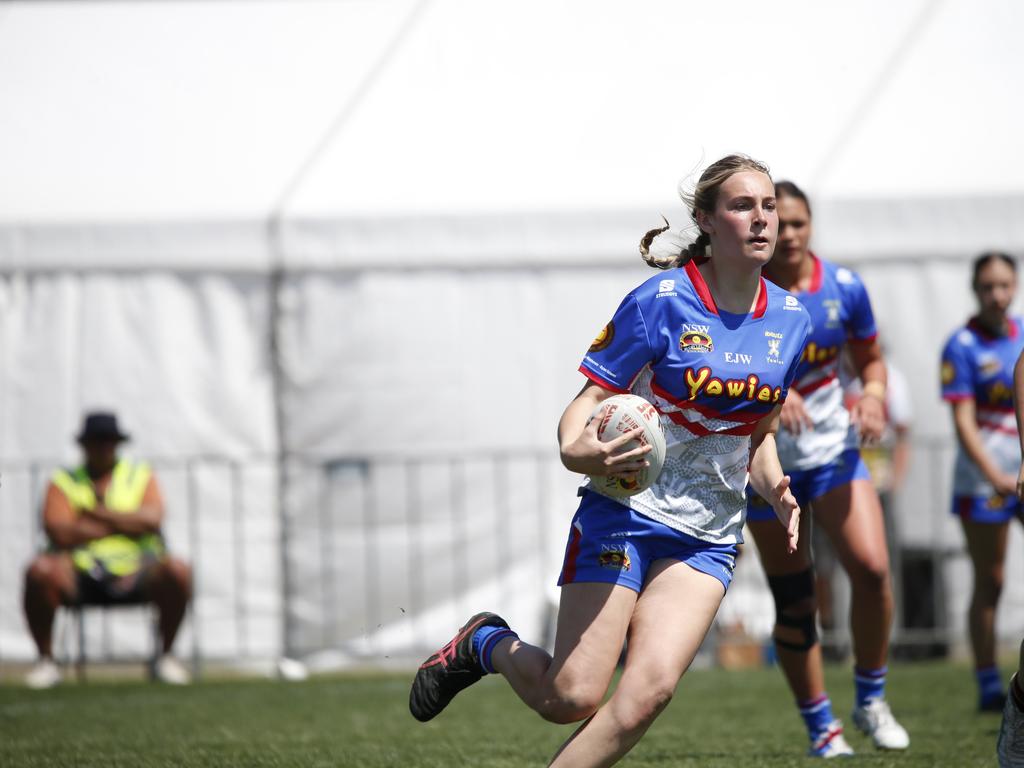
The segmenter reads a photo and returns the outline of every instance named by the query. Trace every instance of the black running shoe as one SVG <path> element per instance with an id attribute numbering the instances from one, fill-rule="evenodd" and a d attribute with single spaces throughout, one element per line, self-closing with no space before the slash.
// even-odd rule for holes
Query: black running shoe
<path id="1" fill-rule="evenodd" d="M 478 659 L 472 648 L 472 637 L 476 630 L 483 626 L 508 627 L 507 623 L 494 613 L 483 612 L 472 616 L 451 641 L 428 658 L 420 667 L 413 682 L 410 694 L 409 704 L 412 715 L 421 722 L 429 721 L 441 712 L 458 692 L 478 681 L 484 675 Z"/>

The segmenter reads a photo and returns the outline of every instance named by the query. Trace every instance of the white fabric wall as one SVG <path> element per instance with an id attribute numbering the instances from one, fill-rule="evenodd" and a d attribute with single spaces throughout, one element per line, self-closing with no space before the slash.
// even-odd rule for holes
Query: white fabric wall
<path id="1" fill-rule="evenodd" d="M 85 407 L 116 407 L 134 438 L 130 453 L 163 461 L 172 546 L 200 563 L 195 640 L 188 625 L 180 651 L 219 656 L 276 655 L 287 623 L 290 647 L 306 652 L 327 648 L 323 664 L 410 654 L 427 638 L 441 637 L 463 609 L 506 602 L 522 626 L 542 632 L 551 603 L 576 481 L 556 463 L 554 427 L 562 408 L 583 382 L 576 369 L 581 354 L 626 291 L 652 273 L 636 257 L 636 237 L 657 222 L 655 211 L 609 213 L 285 222 L 278 241 L 267 241 L 270 229 L 252 224 L 13 227 L 0 231 L 0 361 L 0 461 L 6 468 L 0 495 L 0 658 L 28 658 L 32 649 L 20 615 L 20 568 L 40 543 L 33 521 L 40 477 L 27 475 L 27 462 L 74 461 L 73 435 Z M 1017 201 L 892 202 L 879 208 L 827 202 L 817 215 L 819 253 L 856 267 L 867 282 L 886 342 L 915 392 L 915 434 L 937 443 L 936 461 L 919 454 L 900 508 L 900 527 L 908 541 L 958 551 L 961 539 L 955 521 L 946 515 L 950 429 L 934 380 L 944 336 L 972 311 L 967 261 L 982 247 L 1024 248 Z M 278 484 L 269 325 L 270 253 L 285 254 L 280 310 L 282 444 L 290 460 L 283 488 Z M 758 627 L 764 624 L 765 594 L 756 573 L 741 571 L 729 600 Z M 493 464 L 452 466 L 452 456 L 483 457 L 512 450 L 523 464 L 504 503 Z M 1008 637 L 1024 628 L 1024 598 L 1013 587 L 1022 568 L 1015 534 L 1001 629 Z M 409 458 L 437 462 L 435 485 L 414 486 L 420 517 L 410 523 Z M 278 495 L 283 491 L 291 608 L 283 619 Z M 239 462 L 246 478 L 242 516 L 233 507 L 230 478 L 221 458 Z M 956 620 L 966 598 L 962 564 L 953 557 L 950 613 Z M 431 568 L 414 596 L 412 559 Z M 198 456 L 195 485 L 189 488 L 181 460 Z M 459 509 L 473 514 L 465 531 L 451 528 Z M 851 209 L 871 227 L 855 228 L 839 213 Z M 152 245 L 152 266 L 127 266 Z M 89 271 L 69 266 L 75 252 L 88 256 Z M 226 543 L 240 535 L 246 546 L 239 557 Z M 328 461 L 326 476 L 309 468 Z"/>
<path id="2" fill-rule="evenodd" d="M 45 544 L 39 528 L 39 499 L 53 466 L 79 461 L 74 440 L 84 409 L 114 408 L 132 437 L 125 453 L 154 461 L 167 502 L 166 536 L 173 551 L 196 563 L 198 592 L 194 624 L 201 627 L 200 647 L 206 655 L 233 655 L 242 622 L 253 652 L 276 654 L 280 633 L 274 424 L 266 341 L 268 333 L 266 278 L 242 274 L 159 270 L 10 272 L 0 276 L 0 509 L 0 585 L 0 657 L 30 658 L 33 648 L 20 614 L 21 569 Z M 108 629 L 113 649 L 137 651 L 150 640 L 142 627 L 123 630 L 119 616 Z M 240 464 L 242 493 L 236 508 L 227 461 Z M 235 546 L 238 509 L 243 513 L 245 549 Z M 194 644 L 187 630 L 179 642 L 186 651 Z M 193 464 L 191 488 L 184 462 Z M 99 623 L 89 622 L 90 633 L 100 631 Z M 90 650 L 101 650 L 94 637 Z"/>

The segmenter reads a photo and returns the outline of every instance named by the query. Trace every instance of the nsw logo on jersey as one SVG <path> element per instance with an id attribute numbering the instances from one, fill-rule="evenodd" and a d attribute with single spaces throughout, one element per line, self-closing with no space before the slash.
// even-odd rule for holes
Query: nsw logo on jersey
<path id="1" fill-rule="evenodd" d="M 714 347 L 713 341 L 709 333 L 709 326 L 703 325 L 693 325 L 685 324 L 679 340 L 680 349 L 687 352 L 702 353 L 713 351 Z"/>

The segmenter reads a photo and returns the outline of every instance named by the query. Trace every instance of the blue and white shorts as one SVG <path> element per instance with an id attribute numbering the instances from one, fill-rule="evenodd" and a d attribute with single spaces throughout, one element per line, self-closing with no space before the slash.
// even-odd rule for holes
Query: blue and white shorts
<path id="1" fill-rule="evenodd" d="M 580 505 L 572 521 L 562 569 L 558 584 L 593 582 L 616 584 L 640 592 L 651 564 L 657 560 L 665 558 L 676 559 L 701 572 L 719 579 L 726 591 L 732 579 L 737 551 L 735 544 L 716 544 L 695 538 L 645 516 L 619 502 L 596 493 L 583 491 Z"/>
<path id="2" fill-rule="evenodd" d="M 838 487 L 860 479 L 870 479 L 869 471 L 857 448 L 852 448 L 841 453 L 833 462 L 811 469 L 786 472 L 791 478 L 790 489 L 802 510 L 806 510 L 813 500 Z M 770 504 L 759 496 L 748 486 L 747 491 L 747 520 L 757 522 L 777 519 L 775 513 Z"/>
<path id="3" fill-rule="evenodd" d="M 998 524 L 1005 523 L 1016 517 L 1021 517 L 1024 512 L 1024 504 L 1013 494 L 1005 496 L 996 494 L 986 496 L 959 495 L 953 496 L 952 513 L 965 521 L 986 524 Z"/>

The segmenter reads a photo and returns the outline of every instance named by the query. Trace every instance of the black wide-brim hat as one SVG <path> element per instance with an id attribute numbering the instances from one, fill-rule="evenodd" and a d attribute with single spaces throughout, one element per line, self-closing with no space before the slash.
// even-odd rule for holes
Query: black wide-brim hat
<path id="1" fill-rule="evenodd" d="M 116 415 L 108 412 L 92 412 L 85 415 L 82 427 L 77 437 L 78 443 L 94 440 L 111 440 L 124 441 L 129 439 L 129 435 L 121 431 L 118 424 Z"/>

